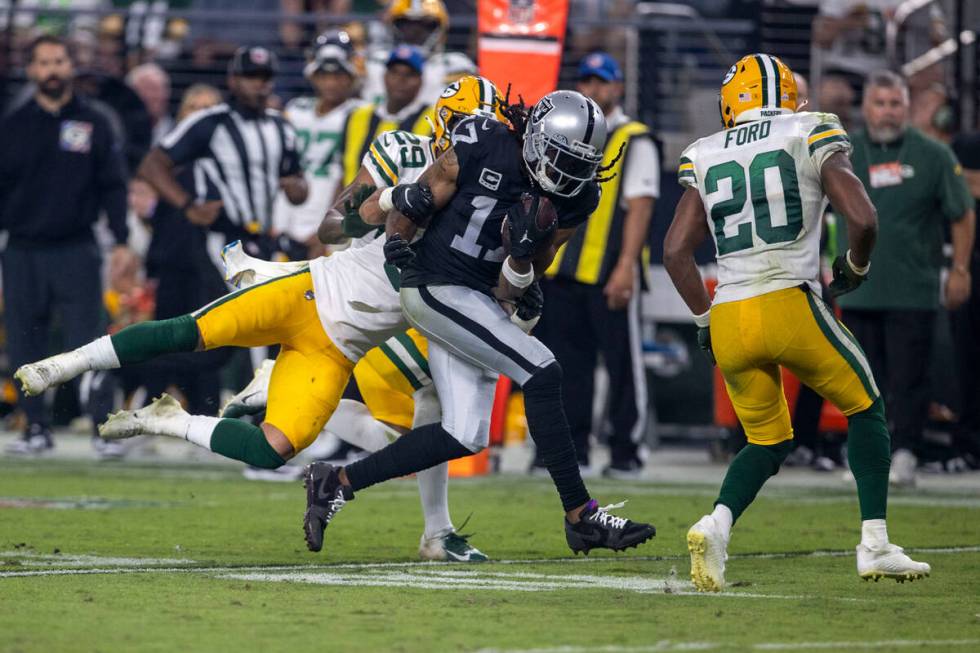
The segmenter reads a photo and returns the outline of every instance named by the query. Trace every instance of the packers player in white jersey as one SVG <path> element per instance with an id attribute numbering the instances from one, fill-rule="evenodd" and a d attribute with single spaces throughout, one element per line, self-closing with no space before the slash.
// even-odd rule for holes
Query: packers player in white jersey
<path id="1" fill-rule="evenodd" d="M 356 363 L 367 362 L 362 390 L 369 404 L 379 405 L 371 395 L 403 395 L 395 409 L 377 409 L 375 417 L 406 428 L 413 426 L 412 396 L 418 388 L 408 378 L 410 373 L 417 381 L 427 367 L 424 341 L 417 335 L 405 337 L 408 326 L 399 303 L 397 271 L 385 266 L 383 228 L 369 227 L 360 218 L 355 205 L 366 193 L 363 186 L 414 180 L 434 159 L 459 113 L 501 119 L 497 91 L 486 79 L 468 77 L 449 87 L 441 100 L 435 144 L 392 132 L 373 144 L 353 185 L 337 200 L 345 215 L 329 214 L 322 225 L 321 236 L 339 227 L 349 234 L 365 233 L 353 247 L 291 268 L 277 268 L 266 262 L 250 276 L 287 271 L 225 296 L 195 312 L 169 320 L 140 323 L 65 353 L 23 366 L 14 373 L 28 395 L 35 395 L 89 370 L 117 368 L 169 353 L 209 349 L 222 346 L 282 346 L 269 378 L 265 421 L 258 427 L 237 419 L 187 415 L 174 399 L 165 394 L 143 409 L 116 412 L 99 429 L 108 440 L 149 433 L 181 438 L 222 455 L 258 467 L 275 469 L 313 442 L 336 409 Z M 448 557 L 448 544 L 457 544 L 451 560 L 487 559 L 458 535 L 446 542 L 446 536 L 454 533 L 445 505 L 446 469 L 432 468 L 435 488 L 429 502 L 423 497 L 427 525 L 420 552 L 425 558 Z M 361 213 L 384 221 L 376 197 L 364 202 Z M 441 415 L 429 405 L 425 419 L 437 422 Z M 431 517 L 448 533 L 432 535 Z"/>
<path id="2" fill-rule="evenodd" d="M 301 243 L 314 244 L 318 226 L 323 216 L 333 203 L 334 196 L 342 185 L 343 170 L 339 150 L 347 117 L 361 102 L 353 97 L 358 81 L 357 71 L 351 57 L 352 53 L 347 35 L 337 32 L 347 38 L 324 39 L 304 68 L 304 75 L 315 91 L 315 96 L 294 98 L 286 106 L 284 114 L 295 129 L 305 178 L 310 189 L 306 202 L 296 206 L 290 205 L 280 193 L 274 206 L 273 219 L 278 231 Z"/>
<path id="3" fill-rule="evenodd" d="M 685 188 L 664 244 L 664 265 L 698 325 L 699 344 L 719 367 L 748 443 L 731 462 L 713 511 L 699 520 L 687 533 L 693 583 L 702 591 L 722 590 L 731 527 L 792 449 L 793 432 L 779 369 L 786 368 L 848 416 L 848 460 L 856 482 L 862 520 L 861 541 L 857 548 L 857 571 L 863 579 L 911 580 L 929 575 L 930 565 L 911 560 L 901 548 L 889 542 L 885 523 L 891 448 L 882 400 L 864 353 L 854 338 L 821 299 L 818 280 L 821 218 L 828 201 L 848 222 L 849 250 L 834 261 L 831 291 L 835 296 L 855 289 L 867 276 L 877 228 L 877 214 L 849 161 L 850 142 L 836 115 L 798 111 L 796 83 L 789 68 L 774 56 L 758 54 L 743 57 L 728 71 L 720 90 L 721 131 L 692 143 L 681 155 L 678 180 Z M 710 233 L 717 247 L 718 287 L 711 302 L 695 262 L 693 251 Z"/>

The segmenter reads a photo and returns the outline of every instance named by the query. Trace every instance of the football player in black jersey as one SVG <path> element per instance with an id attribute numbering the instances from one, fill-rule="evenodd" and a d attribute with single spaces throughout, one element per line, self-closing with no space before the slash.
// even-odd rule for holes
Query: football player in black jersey
<path id="1" fill-rule="evenodd" d="M 592 499 L 581 477 L 561 399 L 561 368 L 548 348 L 528 333 L 543 301 L 533 279 L 549 265 L 558 248 L 595 209 L 600 193 L 596 178 L 606 137 L 606 121 L 598 105 L 576 92 L 557 91 L 542 98 L 516 127 L 482 117 L 465 118 L 453 128 L 452 145 L 417 182 L 383 190 L 378 202 L 388 213 L 386 259 L 401 269 L 401 300 L 407 319 L 429 339 L 429 365 L 442 408 L 442 422 L 415 429 L 382 450 L 343 468 L 315 462 L 306 469 L 307 509 L 303 523 L 308 546 L 316 552 L 322 548 L 324 528 L 357 490 L 483 450 L 488 445 L 489 419 L 498 375 L 504 374 L 523 388 L 529 431 L 556 486 L 564 508 L 566 540 L 575 553 L 596 548 L 626 549 L 654 537 L 655 527 L 614 516 Z M 550 223 L 537 215 L 542 194 L 553 204 L 559 219 Z M 409 246 L 419 226 L 427 228 L 416 245 Z M 504 306 L 517 306 L 513 315 Z"/>

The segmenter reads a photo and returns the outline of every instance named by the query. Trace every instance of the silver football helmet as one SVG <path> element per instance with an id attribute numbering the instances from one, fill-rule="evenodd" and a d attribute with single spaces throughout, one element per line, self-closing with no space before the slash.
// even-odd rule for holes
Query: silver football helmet
<path id="1" fill-rule="evenodd" d="M 607 135 L 607 126 L 603 112 L 594 101 L 577 92 L 564 90 L 550 93 L 537 102 L 530 110 L 524 138 L 523 157 L 531 176 L 545 192 L 564 197 L 574 196 L 594 177 L 603 157 L 603 150 Z"/>

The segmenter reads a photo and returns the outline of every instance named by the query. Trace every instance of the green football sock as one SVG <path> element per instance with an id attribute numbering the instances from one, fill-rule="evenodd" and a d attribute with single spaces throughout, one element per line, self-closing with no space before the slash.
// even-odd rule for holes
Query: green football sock
<path id="1" fill-rule="evenodd" d="M 780 466 L 793 447 L 792 440 L 786 440 L 774 445 L 760 445 L 749 443 L 734 458 L 725 476 L 716 504 L 723 504 L 731 510 L 734 523 L 752 502 L 768 478 L 777 473 Z"/>
<path id="2" fill-rule="evenodd" d="M 880 396 L 869 408 L 862 412 L 851 415 L 848 421 L 848 462 L 856 482 L 862 520 L 885 519 L 886 515 L 890 462 L 890 438 L 887 428 L 882 400 Z"/>
<path id="3" fill-rule="evenodd" d="M 111 337 L 112 344 L 121 365 L 139 363 L 164 354 L 195 351 L 199 340 L 199 335 L 195 320 L 190 314 L 170 319 L 144 322 L 126 327 Z"/>
<path id="4" fill-rule="evenodd" d="M 234 419 L 222 419 L 215 427 L 211 436 L 210 447 L 212 451 L 226 457 L 244 462 L 255 467 L 270 469 L 276 469 L 286 462 L 272 447 L 268 442 L 261 428 L 243 421 Z"/>

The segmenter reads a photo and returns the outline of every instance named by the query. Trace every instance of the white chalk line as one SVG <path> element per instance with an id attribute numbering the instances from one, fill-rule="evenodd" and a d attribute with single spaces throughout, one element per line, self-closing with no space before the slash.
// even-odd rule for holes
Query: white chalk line
<path id="1" fill-rule="evenodd" d="M 525 572 L 483 572 L 471 570 L 429 569 L 418 568 L 398 571 L 369 570 L 365 573 L 310 572 L 300 573 L 240 573 L 220 574 L 217 578 L 257 582 L 283 582 L 341 586 L 374 587 L 391 587 L 436 590 L 456 590 L 460 589 L 532 592 L 564 590 L 584 590 L 605 589 L 647 594 L 665 594 L 681 596 L 701 596 L 690 582 L 673 579 L 658 579 L 634 576 L 563 575 L 554 575 Z M 798 600 L 812 597 L 797 595 L 790 596 L 737 591 L 710 595 L 719 598 L 748 598 Z"/>
<path id="2" fill-rule="evenodd" d="M 0 570 L 0 579 L 10 577 L 47 576 L 85 574 L 181 573 L 288 572 L 350 570 L 431 569 L 454 569 L 452 563 L 414 561 L 366 563 L 326 563 L 236 566 L 232 565 L 201 567 L 192 559 L 121 558 L 103 557 L 85 554 L 42 554 L 26 551 L 0 551 L 0 561 L 14 559 L 17 566 L 30 566 L 65 567 L 60 569 Z M 688 554 L 663 556 L 591 557 L 493 560 L 488 564 L 505 565 L 601 564 L 605 563 L 658 562 L 688 560 Z M 786 559 L 832 557 L 850 557 L 855 555 L 853 550 L 824 550 L 805 552 L 768 552 L 731 554 L 728 559 Z M 906 548 L 907 552 L 922 554 L 951 554 L 980 552 L 980 544 L 975 546 Z M 74 559 L 84 561 L 74 567 L 69 566 Z M 100 567 L 78 568 L 89 563 Z"/>
<path id="3" fill-rule="evenodd" d="M 721 642 L 677 642 L 665 640 L 646 645 L 624 646 L 619 645 L 579 646 L 565 646 L 525 649 L 507 649 L 485 648 L 477 650 L 473 653 L 649 653 L 665 651 L 704 651 L 730 649 L 768 651 L 838 650 L 845 651 L 893 648 L 930 647 L 957 647 L 974 646 L 980 644 L 980 639 L 914 640 L 894 639 L 892 640 L 879 640 L 824 642 L 772 642 L 749 644 L 741 644 Z"/>

